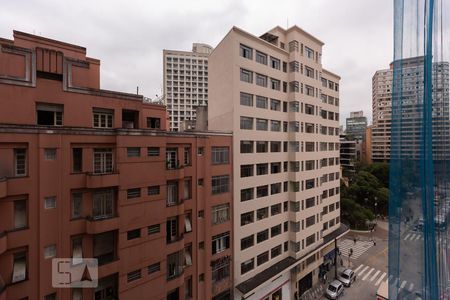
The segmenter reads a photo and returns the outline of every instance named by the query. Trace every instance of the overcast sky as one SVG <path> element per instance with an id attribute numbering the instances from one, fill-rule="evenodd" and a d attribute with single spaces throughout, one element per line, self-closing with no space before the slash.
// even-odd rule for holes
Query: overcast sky
<path id="1" fill-rule="evenodd" d="M 101 59 L 101 88 L 134 93 L 138 85 L 141 94 L 153 98 L 156 94 L 160 95 L 162 87 L 162 49 L 190 50 L 193 42 L 202 42 L 215 46 L 234 25 L 258 36 L 277 25 L 284 27 L 296 24 L 325 43 L 323 51 L 323 66 L 341 76 L 340 104 L 342 124 L 350 111 L 361 110 L 371 119 L 371 78 L 376 70 L 387 68 L 392 58 L 392 0 L 262 0 L 184 0 L 176 1 L 132 0 L 126 1 L 98 0 L 92 1 L 28 0 L 2 1 L 0 13 L 0 37 L 11 38 L 13 29 L 36 34 L 86 47 L 88 56 Z"/>

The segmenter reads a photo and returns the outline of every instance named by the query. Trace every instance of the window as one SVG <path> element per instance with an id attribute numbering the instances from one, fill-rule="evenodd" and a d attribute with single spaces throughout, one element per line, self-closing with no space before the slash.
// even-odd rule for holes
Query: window
<path id="1" fill-rule="evenodd" d="M 257 243 L 260 243 L 266 240 L 268 240 L 269 236 L 269 230 L 267 229 L 264 230 L 257 233 Z"/>
<path id="2" fill-rule="evenodd" d="M 254 211 L 250 212 L 249 212 L 241 214 L 241 226 L 246 226 L 244 225 L 250 224 L 254 222 Z"/>
<path id="3" fill-rule="evenodd" d="M 256 152 L 259 153 L 264 153 L 268 152 L 268 142 L 266 141 L 257 141 L 256 144 Z"/>
<path id="4" fill-rule="evenodd" d="M 306 247 L 307 247 L 311 245 L 315 242 L 315 234 L 313 234 L 311 235 L 306 238 Z"/>
<path id="5" fill-rule="evenodd" d="M 271 131 L 278 132 L 282 131 L 281 130 L 281 121 L 273 120 L 271 120 Z"/>
<path id="6" fill-rule="evenodd" d="M 248 59 L 252 59 L 253 49 L 249 47 L 242 44 L 240 44 L 240 56 L 241 56 Z"/>
<path id="7" fill-rule="evenodd" d="M 245 106 L 249 106 L 252 107 L 253 105 L 253 96 L 254 95 L 242 92 L 240 94 L 240 104 Z"/>
<path id="8" fill-rule="evenodd" d="M 160 118 L 148 117 L 147 118 L 147 127 L 153 129 L 160 129 L 161 127 L 161 120 Z"/>
<path id="9" fill-rule="evenodd" d="M 270 57 L 271 66 L 272 68 L 280 70 L 280 60 L 276 58 L 272 57 Z"/>
<path id="10" fill-rule="evenodd" d="M 315 187 L 315 179 L 309 179 L 305 181 L 305 189 L 310 189 Z"/>
<path id="11" fill-rule="evenodd" d="M 310 48 L 305 46 L 304 49 L 305 47 L 306 56 L 311 59 L 314 59 L 314 50 L 313 50 Z"/>
<path id="12" fill-rule="evenodd" d="M 184 200 L 193 198 L 192 197 L 192 181 L 189 177 L 189 179 L 184 179 L 183 184 L 184 182 L 184 186 L 183 193 L 184 191 L 183 198 Z"/>
<path id="13" fill-rule="evenodd" d="M 281 224 L 271 227 L 271 237 L 277 236 L 277 235 L 281 234 Z"/>
<path id="14" fill-rule="evenodd" d="M 281 203 L 277 203 L 279 204 L 275 204 L 271 206 L 271 216 L 273 216 L 281 213 Z"/>
<path id="15" fill-rule="evenodd" d="M 15 201 L 14 202 L 14 229 L 19 229 L 27 227 L 27 205 L 26 200 L 17 200 Z"/>
<path id="16" fill-rule="evenodd" d="M 276 111 L 280 111 L 281 109 L 281 102 L 280 100 L 272 99 L 270 101 L 270 109 Z"/>
<path id="17" fill-rule="evenodd" d="M 166 168 L 170 170 L 171 169 L 177 169 L 179 164 L 178 157 L 178 149 L 176 148 L 167 148 L 166 151 Z"/>
<path id="18" fill-rule="evenodd" d="M 254 269 L 254 258 L 252 258 L 242 263 L 241 264 L 241 275 L 246 273 Z"/>
<path id="19" fill-rule="evenodd" d="M 282 246 L 280 245 L 277 246 L 271 249 L 271 258 L 273 258 L 280 255 L 282 252 Z"/>
<path id="20" fill-rule="evenodd" d="M 269 130 L 268 129 L 268 120 L 266 119 L 261 119 L 257 118 L 256 121 L 256 130 L 265 131 Z"/>
<path id="21" fill-rule="evenodd" d="M 254 199 L 254 188 L 248 188 L 246 189 L 242 189 L 241 192 L 241 202 L 242 202 Z"/>
<path id="22" fill-rule="evenodd" d="M 98 191 L 93 193 L 93 208 L 92 215 L 93 219 L 99 219 L 110 218 L 114 216 L 114 191 L 112 190 L 105 190 L 103 191 Z"/>
<path id="23" fill-rule="evenodd" d="M 299 62 L 297 61 L 291 61 L 289 64 L 290 73 L 291 72 L 297 72 L 298 74 L 299 70 Z"/>
<path id="24" fill-rule="evenodd" d="M 314 214 L 313 216 L 311 216 L 307 218 L 306 217 L 305 226 L 307 228 L 315 224 L 315 218 L 316 218 Z"/>
<path id="25" fill-rule="evenodd" d="M 240 129 L 252 130 L 253 128 L 253 118 L 249 117 L 240 116 Z"/>
<path id="26" fill-rule="evenodd" d="M 185 223 L 184 221 L 185 228 L 185 232 L 188 233 L 192 231 L 192 221 L 191 223 L 192 217 L 191 212 L 188 213 L 187 212 L 184 219 Z"/>
<path id="27" fill-rule="evenodd" d="M 282 64 L 283 68 L 283 72 L 285 72 L 286 74 L 287 70 L 287 62 L 282 61 L 284 62 Z M 285 44 L 281 43 L 283 46 L 282 48 L 284 49 L 284 45 Z"/>
<path id="28" fill-rule="evenodd" d="M 265 186 L 258 186 L 257 189 L 257 198 L 268 196 L 268 185 L 263 185 Z"/>
<path id="29" fill-rule="evenodd" d="M 281 152 L 281 142 L 279 141 L 272 141 L 271 140 L 270 145 L 271 152 Z"/>
<path id="30" fill-rule="evenodd" d="M 240 153 L 253 153 L 254 143 L 253 141 L 241 141 L 240 144 Z"/>
<path id="31" fill-rule="evenodd" d="M 212 224 L 215 225 L 220 224 L 226 222 L 230 220 L 230 205 L 231 204 L 228 203 L 219 205 L 212 207 Z"/>
<path id="32" fill-rule="evenodd" d="M 305 145 L 305 151 L 308 152 L 314 152 L 315 150 L 315 146 L 314 142 L 306 142 Z"/>
<path id="33" fill-rule="evenodd" d="M 229 277 L 230 275 L 230 259 L 217 259 L 211 263 L 212 273 L 212 283 L 217 282 Z"/>
<path id="34" fill-rule="evenodd" d="M 51 209 L 56 208 L 56 196 L 52 196 L 48 197 L 45 197 L 44 200 L 44 208 L 47 209 Z"/>
<path id="35" fill-rule="evenodd" d="M 199 156 L 203 156 L 204 154 L 204 147 L 198 147 L 197 151 L 197 155 Z"/>
<path id="36" fill-rule="evenodd" d="M 45 148 L 44 151 L 44 159 L 47 160 L 55 160 L 56 158 L 56 149 L 54 148 Z"/>
<path id="37" fill-rule="evenodd" d="M 254 235 L 250 235 L 250 236 L 245 237 L 241 239 L 241 250 L 244 250 L 249 248 L 253 246 L 254 244 Z"/>
<path id="38" fill-rule="evenodd" d="M 227 147 L 212 147 L 212 154 L 211 152 L 212 160 L 212 164 L 216 165 L 219 164 L 228 164 L 229 162 L 229 148 Z"/>
<path id="39" fill-rule="evenodd" d="M 72 148 L 72 171 L 75 173 L 82 172 L 83 168 L 82 169 L 83 155 L 83 149 L 81 148 Z"/>
<path id="40" fill-rule="evenodd" d="M 44 258 L 47 259 L 52 258 L 56 256 L 56 246 L 57 245 L 54 244 L 44 247 Z"/>
<path id="41" fill-rule="evenodd" d="M 133 281 L 137 280 L 141 278 L 141 270 L 137 270 L 127 273 L 127 283 L 129 283 Z"/>
<path id="42" fill-rule="evenodd" d="M 63 105 L 47 104 L 42 103 L 38 103 L 36 106 L 37 116 L 37 125 L 56 126 L 62 126 L 63 124 Z"/>
<path id="43" fill-rule="evenodd" d="M 155 225 L 151 225 L 147 227 L 147 233 L 148 235 L 155 234 L 160 232 L 160 224 L 153 224 Z"/>
<path id="44" fill-rule="evenodd" d="M 14 175 L 17 176 L 26 176 L 27 174 L 27 149 L 21 148 L 18 148 L 14 149 Z"/>
<path id="45" fill-rule="evenodd" d="M 101 174 L 112 173 L 113 171 L 113 156 L 112 149 L 110 148 L 101 148 L 99 149 L 94 149 L 94 174 Z"/>
<path id="46" fill-rule="evenodd" d="M 313 105 L 305 104 L 305 113 L 309 115 L 314 115 L 314 107 Z"/>
<path id="47" fill-rule="evenodd" d="M 280 88 L 280 80 L 279 80 L 272 78 L 270 79 L 271 85 L 271 89 L 276 90 L 278 90 L 279 92 Z"/>
<path id="48" fill-rule="evenodd" d="M 271 195 L 281 193 L 282 191 L 282 189 L 281 182 L 279 183 L 275 183 L 271 184 Z"/>
<path id="49" fill-rule="evenodd" d="M 152 274 L 160 271 L 160 263 L 158 263 L 160 262 L 149 265 L 147 269 L 148 273 L 148 274 Z"/>
<path id="50" fill-rule="evenodd" d="M 139 188 L 132 188 L 127 190 L 127 199 L 129 199 L 141 197 L 141 189 Z"/>
<path id="51" fill-rule="evenodd" d="M 312 197 L 305 200 L 305 207 L 306 209 L 311 207 L 315 206 L 315 199 L 316 198 Z"/>
<path id="52" fill-rule="evenodd" d="M 166 241 L 167 243 L 171 243 L 176 241 L 178 237 L 178 218 L 176 217 L 171 218 L 167 219 L 166 224 Z"/>
<path id="53" fill-rule="evenodd" d="M 241 165 L 241 178 L 253 176 L 254 166 L 253 164 L 249 165 Z"/>
<path id="54" fill-rule="evenodd" d="M 256 85 L 264 87 L 267 87 L 267 76 L 260 74 L 256 73 Z"/>
<path id="55" fill-rule="evenodd" d="M 268 107 L 268 98 L 266 97 L 260 96 L 256 96 L 256 107 L 259 108 L 267 109 Z"/>
<path id="56" fill-rule="evenodd" d="M 255 174 L 259 175 L 263 175 L 268 174 L 268 163 L 260 163 L 262 164 L 257 164 L 256 167 L 257 173 Z"/>
<path id="57" fill-rule="evenodd" d="M 112 110 L 106 109 L 94 108 L 93 111 L 93 127 L 96 128 L 112 128 L 113 126 L 113 119 L 114 111 Z"/>
<path id="58" fill-rule="evenodd" d="M 314 88 L 312 86 L 306 85 L 305 84 L 306 91 L 306 95 L 308 95 L 314 97 Z"/>
<path id="59" fill-rule="evenodd" d="M 261 220 L 267 218 L 268 216 L 268 207 L 266 207 L 258 209 L 256 213 L 257 219 L 257 220 Z"/>
<path id="60" fill-rule="evenodd" d="M 275 163 L 271 163 L 271 174 L 276 174 L 281 172 L 281 162 L 273 162 Z"/>
<path id="61" fill-rule="evenodd" d="M 127 231 L 127 240 L 131 240 L 133 239 L 140 238 L 141 234 L 141 229 L 133 229 L 135 230 Z"/>
<path id="62" fill-rule="evenodd" d="M 267 251 L 262 253 L 257 256 L 257 264 L 258 266 L 262 264 L 263 264 L 269 260 L 269 252 Z"/>
<path id="63" fill-rule="evenodd" d="M 219 253 L 224 251 L 230 247 L 230 233 L 228 232 L 226 232 L 212 237 L 212 255 Z"/>
<path id="64" fill-rule="evenodd" d="M 248 83 L 252 83 L 253 81 L 253 72 L 249 71 L 250 70 L 242 69 L 241 67 L 240 72 L 240 80 Z"/>
<path id="65" fill-rule="evenodd" d="M 178 182 L 174 181 L 176 182 L 167 182 L 167 194 L 166 205 L 169 206 L 177 205 L 179 201 L 178 200 Z"/>
<path id="66" fill-rule="evenodd" d="M 148 147 L 147 150 L 147 155 L 150 156 L 159 156 L 160 154 L 160 148 L 158 147 Z"/>
<path id="67" fill-rule="evenodd" d="M 291 81 L 289 84 L 290 92 L 297 92 L 297 94 L 300 90 L 300 86 L 298 81 Z"/>
<path id="68" fill-rule="evenodd" d="M 305 65 L 306 75 L 306 76 L 314 79 L 314 69 L 310 67 L 306 66 Z"/>
<path id="69" fill-rule="evenodd" d="M 80 192 L 73 192 L 71 196 L 71 218 L 73 219 L 80 218 L 82 215 L 82 202 L 83 194 Z"/>
<path id="70" fill-rule="evenodd" d="M 168 255 L 167 258 L 167 279 L 171 279 L 175 278 L 179 276 L 183 273 L 184 259 L 184 253 L 183 255 L 184 250 L 182 250 Z"/>
<path id="71" fill-rule="evenodd" d="M 224 175 L 220 176 L 213 176 L 212 179 L 212 194 L 216 194 L 225 193 L 229 191 L 229 175 Z"/>
<path id="72" fill-rule="evenodd" d="M 184 165 L 187 166 L 191 165 L 191 148 L 189 147 L 185 147 L 184 150 Z"/>
<path id="73" fill-rule="evenodd" d="M 13 272 L 11 282 L 14 283 L 22 281 L 26 279 L 27 275 L 27 263 L 26 252 L 17 252 L 19 253 L 14 253 L 13 258 L 14 256 L 13 267 Z"/>
<path id="74" fill-rule="evenodd" d="M 127 150 L 127 157 L 139 157 L 140 155 L 140 147 L 128 147 Z"/>
<path id="75" fill-rule="evenodd" d="M 157 186 L 149 186 L 147 189 L 147 194 L 150 195 L 159 195 L 160 193 L 160 187 L 159 185 Z"/>
<path id="76" fill-rule="evenodd" d="M 256 62 L 266 65 L 267 65 L 267 54 L 257 51 L 256 52 Z"/>
<path id="77" fill-rule="evenodd" d="M 115 260 L 117 256 L 117 240 L 115 231 L 111 231 L 98 234 L 93 235 L 93 258 L 98 259 L 98 265 L 100 266 L 111 262 Z"/>

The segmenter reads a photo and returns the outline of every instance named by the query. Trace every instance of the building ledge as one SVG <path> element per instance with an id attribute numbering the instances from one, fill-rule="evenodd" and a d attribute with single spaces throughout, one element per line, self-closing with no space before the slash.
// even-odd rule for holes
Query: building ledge
<path id="1" fill-rule="evenodd" d="M 327 244 L 335 239 L 340 237 L 344 234 L 350 230 L 346 225 L 341 223 L 340 227 L 334 231 L 327 235 L 323 237 L 323 243 L 317 246 L 306 254 L 301 257 L 297 259 L 292 257 L 288 257 L 280 261 L 259 273 L 247 280 L 237 285 L 236 287 L 244 296 L 251 292 L 257 288 L 264 283 L 277 276 L 284 271 L 289 268 L 295 265 L 301 261 L 312 253 L 326 246 Z"/>

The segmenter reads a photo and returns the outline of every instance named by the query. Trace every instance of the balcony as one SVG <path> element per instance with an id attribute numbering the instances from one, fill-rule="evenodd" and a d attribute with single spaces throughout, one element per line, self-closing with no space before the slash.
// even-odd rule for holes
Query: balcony
<path id="1" fill-rule="evenodd" d="M 86 187 L 94 189 L 95 188 L 101 188 L 114 186 L 118 186 L 119 184 L 119 174 L 117 173 L 102 173 L 98 174 L 94 173 L 88 173 L 86 176 Z"/>
<path id="2" fill-rule="evenodd" d="M 116 216 L 110 216 L 108 217 L 104 216 L 103 218 L 99 217 L 88 217 L 86 221 L 86 232 L 89 234 L 96 234 L 110 231 L 115 230 L 119 228 L 119 218 Z"/>
<path id="3" fill-rule="evenodd" d="M 7 178 L 5 177 L 0 177 L 0 198 L 3 198 L 7 196 Z"/>
<path id="4" fill-rule="evenodd" d="M 1 232 L 0 235 L 0 255 L 4 253 L 5 251 L 6 253 L 7 247 L 7 236 L 6 232 Z"/>

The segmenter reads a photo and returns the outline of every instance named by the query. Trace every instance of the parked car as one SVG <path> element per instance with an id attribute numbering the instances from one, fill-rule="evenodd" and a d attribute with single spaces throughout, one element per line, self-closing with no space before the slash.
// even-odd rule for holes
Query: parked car
<path id="1" fill-rule="evenodd" d="M 326 297 L 329 299 L 338 299 L 338 297 L 342 295 L 344 291 L 344 287 L 342 283 L 341 282 L 337 280 L 333 280 L 328 286 L 325 292 Z"/>
<path id="2" fill-rule="evenodd" d="M 339 274 L 337 279 L 345 285 L 343 286 L 350 287 L 353 282 L 356 281 L 356 274 L 350 269 L 345 269 L 344 271 Z"/>

